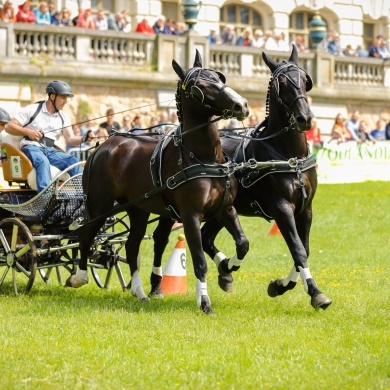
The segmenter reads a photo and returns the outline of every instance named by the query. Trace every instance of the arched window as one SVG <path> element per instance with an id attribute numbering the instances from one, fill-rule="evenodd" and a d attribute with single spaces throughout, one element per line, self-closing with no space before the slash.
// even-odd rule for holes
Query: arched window
<path id="1" fill-rule="evenodd" d="M 225 6 L 221 8 L 220 15 L 220 26 L 221 32 L 227 24 L 233 24 L 235 28 L 236 36 L 240 36 L 245 28 L 250 27 L 253 31 L 256 29 L 262 29 L 262 19 L 259 13 L 253 9 L 247 6 L 243 5 L 234 4 L 230 4 Z"/>
<path id="2" fill-rule="evenodd" d="M 306 47 L 310 47 L 309 36 L 309 24 L 315 14 L 313 12 L 299 11 L 291 14 L 290 17 L 290 24 L 289 33 L 290 41 L 295 41 L 296 36 L 299 35 L 303 36 L 304 40 L 304 44 Z"/>

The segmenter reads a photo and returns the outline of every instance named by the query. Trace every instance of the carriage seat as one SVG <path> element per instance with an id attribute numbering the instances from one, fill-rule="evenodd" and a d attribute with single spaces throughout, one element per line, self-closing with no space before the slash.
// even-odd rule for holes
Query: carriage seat
<path id="1" fill-rule="evenodd" d="M 2 163 L 4 180 L 10 184 L 15 183 L 19 183 L 21 186 L 28 187 L 36 191 L 37 190 L 36 177 L 36 171 L 28 157 L 20 150 L 20 143 L 21 137 L 11 135 L 3 131 L 1 142 L 1 155 L 6 158 Z M 51 177 L 52 179 L 60 173 L 59 169 L 51 165 Z M 62 180 L 65 180 L 69 178 L 69 173 L 64 173 Z"/>

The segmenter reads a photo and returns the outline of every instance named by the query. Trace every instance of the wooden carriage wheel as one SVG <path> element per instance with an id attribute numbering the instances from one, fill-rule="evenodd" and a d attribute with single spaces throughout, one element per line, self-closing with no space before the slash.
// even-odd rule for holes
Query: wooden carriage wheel
<path id="1" fill-rule="evenodd" d="M 99 232 L 95 241 L 94 248 L 88 262 L 88 266 L 91 270 L 92 276 L 98 287 L 108 289 L 110 286 L 112 281 L 112 277 L 116 274 L 122 289 L 125 290 L 130 282 L 130 276 L 129 267 L 125 255 L 125 241 L 122 239 L 105 241 L 104 237 L 105 235 L 115 233 L 122 231 L 128 231 L 129 227 L 127 223 L 121 219 L 114 218 L 112 223 L 106 223 Z M 125 265 L 124 270 L 122 270 L 122 265 Z"/>
<path id="2" fill-rule="evenodd" d="M 33 239 L 31 232 L 25 224 L 16 218 L 5 218 L 0 223 L 0 288 L 5 287 L 5 282 L 7 274 L 11 271 L 14 294 L 25 293 L 29 292 L 34 282 L 37 266 L 36 246 Z"/>

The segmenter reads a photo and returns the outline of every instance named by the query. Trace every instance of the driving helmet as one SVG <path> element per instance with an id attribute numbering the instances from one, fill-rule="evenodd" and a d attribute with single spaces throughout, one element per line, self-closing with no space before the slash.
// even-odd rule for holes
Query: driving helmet
<path id="1" fill-rule="evenodd" d="M 54 80 L 49 83 L 46 88 L 46 93 L 49 93 L 47 94 L 53 93 L 57 95 L 65 95 L 69 97 L 73 97 L 74 96 L 70 87 L 68 84 L 62 81 L 58 80 Z"/>
<path id="2" fill-rule="evenodd" d="M 8 123 L 10 120 L 11 119 L 7 111 L 1 108 L 0 109 L 0 123 Z"/>

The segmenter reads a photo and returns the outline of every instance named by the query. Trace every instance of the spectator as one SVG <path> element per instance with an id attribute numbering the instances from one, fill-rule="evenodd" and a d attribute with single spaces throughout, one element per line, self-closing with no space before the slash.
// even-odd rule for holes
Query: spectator
<path id="1" fill-rule="evenodd" d="M 176 28 L 178 32 L 179 35 L 181 35 L 188 30 L 188 26 L 183 22 L 176 22 Z"/>
<path id="2" fill-rule="evenodd" d="M 111 135 L 112 133 L 117 132 L 119 131 L 121 127 L 119 123 L 115 121 L 114 120 L 114 114 L 115 116 L 114 110 L 111 108 L 106 111 L 106 121 L 100 124 L 99 129 L 103 129 L 107 131 L 107 135 Z"/>
<path id="3" fill-rule="evenodd" d="M 387 124 L 385 128 L 385 136 L 386 140 L 390 140 L 390 122 L 388 123 Z"/>
<path id="4" fill-rule="evenodd" d="M 271 30 L 266 30 L 264 36 L 264 44 L 263 48 L 267 50 L 278 50 L 278 47 L 276 42 L 273 37 L 273 34 Z"/>
<path id="5" fill-rule="evenodd" d="M 310 129 L 306 132 L 306 136 L 307 140 L 308 141 L 313 143 L 313 146 L 315 146 L 318 148 L 322 148 L 323 144 L 321 133 L 320 129 L 318 127 L 317 120 L 314 116 L 312 119 L 312 125 Z"/>
<path id="6" fill-rule="evenodd" d="M 221 35 L 221 38 L 222 44 L 227 45 L 234 45 L 236 40 L 236 35 L 234 30 L 234 26 L 230 24 L 227 24 Z"/>
<path id="7" fill-rule="evenodd" d="M 122 125 L 120 129 L 120 132 L 122 132 L 126 133 L 130 131 L 131 131 L 132 127 L 131 119 L 129 115 L 125 115 L 122 120 Z"/>
<path id="8" fill-rule="evenodd" d="M 168 112 L 164 110 L 159 115 L 158 123 L 159 129 L 159 130 L 161 133 L 165 133 L 169 131 L 171 128 L 171 126 L 169 126 L 169 119 Z"/>
<path id="9" fill-rule="evenodd" d="M 238 46 L 243 46 L 250 47 L 253 45 L 252 38 L 252 32 L 251 28 L 247 27 L 243 32 L 241 36 L 237 39 L 235 44 Z"/>
<path id="10" fill-rule="evenodd" d="M 344 120 L 342 115 L 341 114 L 337 114 L 336 118 L 331 131 L 331 137 L 330 141 L 335 140 L 339 142 L 344 142 L 348 141 L 352 139 L 351 135 L 344 123 Z"/>
<path id="11" fill-rule="evenodd" d="M 304 37 L 301 35 L 297 35 L 292 43 L 295 44 L 296 47 L 299 53 L 308 53 L 309 51 L 309 49 L 305 46 L 304 41 Z"/>
<path id="12" fill-rule="evenodd" d="M 328 43 L 328 44 L 327 48 L 329 53 L 336 56 L 343 56 L 343 51 L 340 42 L 339 34 L 337 33 L 333 33 L 331 40 Z"/>
<path id="13" fill-rule="evenodd" d="M 134 134 L 143 134 L 146 132 L 142 117 L 140 114 L 136 114 L 132 123 L 131 133 Z"/>
<path id="14" fill-rule="evenodd" d="M 386 131 L 384 128 L 384 124 L 382 120 L 378 120 L 376 123 L 376 128 L 370 132 L 371 137 L 376 140 L 381 141 L 387 140 L 386 139 Z"/>
<path id="15" fill-rule="evenodd" d="M 96 30 L 103 31 L 107 31 L 108 29 L 108 21 L 103 9 L 99 9 L 95 18 L 94 18 L 96 29 Z"/>
<path id="16" fill-rule="evenodd" d="M 256 115 L 253 114 L 249 116 L 249 120 L 248 127 L 252 129 L 256 128 L 256 127 L 258 124 L 258 119 Z"/>
<path id="17" fill-rule="evenodd" d="M 15 11 L 11 1 L 10 0 L 6 0 L 3 5 L 3 7 L 0 11 L 0 20 L 7 23 L 12 23 L 16 21 Z"/>
<path id="18" fill-rule="evenodd" d="M 380 51 L 379 53 L 380 47 L 380 39 L 376 38 L 378 39 L 375 39 L 371 47 L 370 48 L 368 55 L 370 57 L 377 58 L 381 58 Z"/>
<path id="19" fill-rule="evenodd" d="M 61 170 L 63 170 L 78 162 L 76 158 L 55 148 L 55 142 L 58 142 L 61 134 L 65 137 L 66 143 L 70 146 L 78 146 L 93 135 L 90 133 L 83 137 L 74 135 L 69 117 L 63 110 L 68 98 L 73 96 L 70 86 L 62 81 L 51 81 L 46 88 L 46 92 L 49 96 L 42 106 L 36 103 L 28 105 L 20 110 L 20 112 L 6 125 L 6 131 L 12 135 L 18 136 L 22 136 L 20 143 L 21 149 L 31 161 L 36 170 L 38 193 L 51 183 L 50 170 L 50 165 L 54 165 Z M 68 171 L 71 177 L 82 172 L 81 166 L 77 166 Z"/>
<path id="20" fill-rule="evenodd" d="M 360 140 L 357 134 L 359 127 L 359 118 L 360 114 L 357 110 L 353 112 L 350 118 L 346 123 L 347 130 L 348 130 L 351 135 L 351 139 L 359 142 Z"/>
<path id="21" fill-rule="evenodd" d="M 166 24 L 166 19 L 164 15 L 160 15 L 157 19 L 153 26 L 153 31 L 154 29 L 155 34 L 171 34 L 171 30 L 169 28 Z"/>
<path id="22" fill-rule="evenodd" d="M 138 32 L 148 34 L 155 34 L 155 32 L 152 26 L 150 26 L 148 20 L 145 18 L 138 23 L 138 24 L 135 31 Z"/>
<path id="23" fill-rule="evenodd" d="M 359 127 L 357 133 L 360 142 L 366 142 L 371 141 L 375 142 L 376 141 L 374 137 L 369 133 L 368 128 L 368 127 L 365 121 L 361 120 L 359 123 Z"/>
<path id="24" fill-rule="evenodd" d="M 229 122 L 223 129 L 223 130 L 228 131 L 233 131 L 240 130 L 239 125 L 239 123 L 237 119 L 235 118 L 231 118 Z"/>
<path id="25" fill-rule="evenodd" d="M 122 13 L 115 13 L 117 14 L 112 14 L 108 16 L 107 21 L 109 31 L 110 30 L 119 31 L 123 31 L 124 27 L 124 17 Z"/>
<path id="26" fill-rule="evenodd" d="M 38 25 L 50 25 L 51 23 L 51 16 L 49 10 L 48 4 L 45 2 L 40 2 L 39 5 L 38 9 L 35 9 L 34 12 L 36 20 L 35 23 Z"/>
<path id="27" fill-rule="evenodd" d="M 170 123 L 171 123 L 176 127 L 180 125 L 179 119 L 178 118 L 177 111 L 172 111 L 170 117 Z"/>
<path id="28" fill-rule="evenodd" d="M 58 26 L 63 27 L 64 25 L 62 23 L 62 13 L 60 11 L 56 11 L 51 17 L 51 25 L 56 26 Z"/>
<path id="29" fill-rule="evenodd" d="M 210 32 L 210 33 L 207 37 L 208 40 L 210 44 L 221 44 L 221 40 L 215 29 L 211 29 Z"/>
<path id="30" fill-rule="evenodd" d="M 353 50 L 351 45 L 349 44 L 348 44 L 343 51 L 343 55 L 349 57 L 355 57 L 359 55 L 354 51 Z"/>
<path id="31" fill-rule="evenodd" d="M 78 15 L 77 22 L 77 26 L 80 27 L 88 29 L 96 29 L 96 26 L 94 18 L 92 16 L 92 10 L 89 8 L 82 13 Z"/>
<path id="32" fill-rule="evenodd" d="M 259 48 L 263 47 L 264 43 L 264 34 L 262 30 L 260 29 L 256 29 L 254 32 L 253 42 L 253 46 Z"/>
<path id="33" fill-rule="evenodd" d="M 86 134 L 90 131 L 91 131 L 93 135 L 96 135 L 97 129 L 94 118 L 91 114 L 88 114 L 85 119 L 85 121 L 82 125 L 80 129 L 80 135 L 83 136 Z"/>
<path id="34" fill-rule="evenodd" d="M 16 15 L 16 22 L 29 23 L 35 23 L 36 19 L 33 11 L 31 10 L 30 1 L 25 1 L 24 3 L 18 6 L 18 11 Z"/>
<path id="35" fill-rule="evenodd" d="M 120 13 L 122 14 L 123 22 L 123 27 L 122 31 L 125 33 L 127 33 L 131 32 L 131 19 L 127 10 L 124 10 Z"/>
<path id="36" fill-rule="evenodd" d="M 282 32 L 277 32 L 276 34 L 275 32 L 274 38 L 277 48 L 277 50 L 282 51 L 290 51 L 290 48 L 288 44 L 285 40 L 285 34 Z"/>
<path id="37" fill-rule="evenodd" d="M 61 24 L 64 26 L 71 27 L 73 26 L 73 22 L 71 18 L 71 13 L 69 9 L 65 8 L 63 8 L 61 12 L 61 16 L 62 16 L 61 20 Z"/>
<path id="38" fill-rule="evenodd" d="M 390 57 L 390 53 L 385 40 L 384 40 L 383 36 L 381 36 L 380 41 L 380 45 L 378 50 L 380 55 L 380 58 L 385 59 L 389 59 Z"/>
<path id="39" fill-rule="evenodd" d="M 49 0 L 47 1 L 48 9 L 49 13 L 51 17 L 55 14 L 56 10 L 56 7 L 53 0 Z"/>
<path id="40" fill-rule="evenodd" d="M 367 50 L 366 51 L 362 45 L 358 45 L 356 51 L 357 56 L 360 57 L 364 58 L 368 57 L 369 54 Z"/>
<path id="41" fill-rule="evenodd" d="M 80 16 L 84 14 L 84 9 L 81 7 L 78 8 L 78 13 L 72 20 L 73 26 L 78 26 L 78 20 Z"/>
<path id="42" fill-rule="evenodd" d="M 176 20 L 171 18 L 168 18 L 166 24 L 169 30 L 171 35 L 180 35 L 179 31 L 177 29 L 176 24 Z"/>

